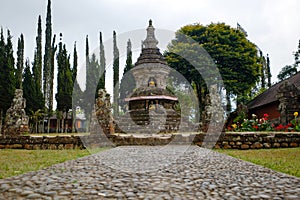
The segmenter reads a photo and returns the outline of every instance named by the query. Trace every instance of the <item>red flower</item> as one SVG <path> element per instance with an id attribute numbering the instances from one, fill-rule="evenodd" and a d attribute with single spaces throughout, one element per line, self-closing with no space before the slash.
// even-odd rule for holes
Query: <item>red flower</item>
<path id="1" fill-rule="evenodd" d="M 288 123 L 287 126 L 288 127 L 292 127 L 294 125 L 292 123 Z"/>
<path id="2" fill-rule="evenodd" d="M 275 128 L 276 131 L 280 131 L 285 128 L 284 127 L 282 124 L 281 124 L 280 124 L 276 127 Z"/>
<path id="3" fill-rule="evenodd" d="M 265 113 L 263 116 L 263 118 L 265 121 L 268 120 L 269 116 L 269 114 Z"/>
<path id="4" fill-rule="evenodd" d="M 258 130 L 259 127 L 257 125 L 253 125 L 253 128 L 257 130 Z"/>

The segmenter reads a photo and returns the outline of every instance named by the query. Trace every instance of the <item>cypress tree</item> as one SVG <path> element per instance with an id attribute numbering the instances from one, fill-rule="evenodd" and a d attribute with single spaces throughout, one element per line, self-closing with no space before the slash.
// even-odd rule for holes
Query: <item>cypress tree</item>
<path id="1" fill-rule="evenodd" d="M 261 86 L 264 90 L 266 88 L 265 75 L 266 67 L 265 56 L 264 58 L 263 54 L 261 50 L 259 50 L 260 56 L 260 64 L 261 68 L 259 69 L 261 69 L 260 73 L 261 77 Z"/>
<path id="2" fill-rule="evenodd" d="M 43 85 L 44 97 L 47 109 L 49 116 L 52 111 L 53 107 L 53 81 L 54 73 L 53 75 L 54 65 L 54 59 L 55 49 L 56 49 L 54 44 L 55 42 L 55 35 L 52 43 L 52 33 L 51 12 L 51 0 L 48 0 L 47 11 L 46 21 L 45 40 L 45 49 L 44 58 L 43 79 Z"/>
<path id="3" fill-rule="evenodd" d="M 105 89 L 105 78 L 106 72 L 105 67 L 106 69 L 106 63 L 105 56 L 104 47 L 102 39 L 102 34 L 100 31 L 100 39 L 99 37 L 100 41 L 100 79 L 98 85 L 97 89 L 98 88 L 101 89 Z"/>
<path id="4" fill-rule="evenodd" d="M 23 75 L 23 95 L 26 100 L 26 106 L 25 111 L 28 113 L 36 111 L 40 108 L 37 106 L 39 102 L 38 101 L 36 98 L 36 90 L 35 83 L 33 78 L 33 74 L 31 73 L 29 61 L 27 58 L 25 62 L 25 67 Z"/>
<path id="5" fill-rule="evenodd" d="M 77 73 L 78 59 L 76 45 L 76 41 L 74 45 L 73 57 L 73 61 L 72 76 L 73 85 L 72 98 L 72 132 L 75 132 L 75 128 L 76 112 L 76 107 L 80 104 L 80 100 L 82 97 L 82 92 L 77 80 Z"/>
<path id="6" fill-rule="evenodd" d="M 57 56 L 57 64 L 58 68 L 57 83 L 58 83 L 57 88 L 57 92 L 55 96 L 57 103 L 57 110 L 60 111 L 65 114 L 66 118 L 68 112 L 72 107 L 72 99 L 73 81 L 73 77 L 72 72 L 70 66 L 70 57 L 67 52 L 66 47 L 66 46 L 62 44 L 62 41 L 60 41 L 59 46 L 59 48 Z M 61 36 L 62 38 L 62 33 Z"/>
<path id="7" fill-rule="evenodd" d="M 49 89 L 50 87 L 49 96 L 49 111 L 52 112 L 53 108 L 53 97 L 54 81 L 54 67 L 55 57 L 55 53 L 57 49 L 57 47 L 55 43 L 56 34 L 55 36 L 54 34 L 52 43 L 51 48 L 50 61 L 51 65 L 50 72 Z"/>
<path id="8" fill-rule="evenodd" d="M 3 32 L 1 29 L 0 49 L 1 47 L 0 53 L 2 58 L 0 62 L 1 63 L 0 70 L 0 83 L 1 87 L 0 94 L 0 108 L 3 109 L 3 115 L 5 115 L 6 111 L 10 106 L 13 98 L 14 96 L 16 80 L 15 77 L 14 59 L 13 52 L 12 37 L 9 30 L 7 30 L 7 40 L 6 45 L 4 39 Z"/>
<path id="9" fill-rule="evenodd" d="M 133 68 L 132 59 L 132 45 L 130 39 L 128 39 L 127 44 L 127 55 L 126 64 L 124 70 L 123 75 L 127 72 L 131 70 Z"/>
<path id="10" fill-rule="evenodd" d="M 299 39 L 298 47 L 296 52 L 294 52 L 295 66 L 298 67 L 300 63 L 300 41 Z"/>
<path id="11" fill-rule="evenodd" d="M 16 79 L 16 88 L 22 89 L 22 75 L 24 67 L 24 41 L 23 34 L 21 34 L 20 38 L 18 38 L 17 55 L 17 62 Z"/>
<path id="12" fill-rule="evenodd" d="M 127 56 L 126 63 L 121 81 L 120 86 L 120 105 L 124 111 L 126 110 L 125 105 L 126 105 L 125 101 L 124 101 L 126 97 L 131 94 L 136 86 L 134 78 L 130 70 L 133 68 L 132 59 L 132 47 L 130 39 L 129 39 L 127 43 Z"/>
<path id="13" fill-rule="evenodd" d="M 5 43 L 3 34 L 3 30 L 1 26 L 0 41 L 0 94 L 4 94 L 5 90 L 5 79 L 4 75 L 5 67 L 4 69 L 5 51 Z M 0 95 L 0 135 L 2 131 L 3 117 L 5 112 L 4 107 L 6 100 L 5 98 L 1 98 L 2 95 Z"/>
<path id="14" fill-rule="evenodd" d="M 116 33 L 117 32 L 113 31 L 113 84 L 114 88 L 113 95 L 113 110 L 114 116 L 118 116 L 119 114 L 119 101 L 118 103 L 119 97 L 119 51 L 117 45 L 116 37 Z"/>
<path id="15" fill-rule="evenodd" d="M 267 74 L 268 84 L 267 84 L 269 88 L 272 86 L 271 79 L 272 76 L 270 68 L 270 61 L 268 53 L 267 55 L 266 66 L 267 70 Z"/>
<path id="16" fill-rule="evenodd" d="M 37 90 L 42 91 L 42 35 L 41 20 L 41 16 L 39 16 L 38 20 L 38 24 L 36 41 L 36 45 L 34 61 L 33 70 L 33 74 L 36 87 Z"/>

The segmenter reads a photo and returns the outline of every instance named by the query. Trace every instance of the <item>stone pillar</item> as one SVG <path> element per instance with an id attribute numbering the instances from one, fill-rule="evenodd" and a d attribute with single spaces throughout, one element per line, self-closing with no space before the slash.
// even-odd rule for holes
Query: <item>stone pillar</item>
<path id="1" fill-rule="evenodd" d="M 21 89 L 16 89 L 15 91 L 15 95 L 12 102 L 11 106 L 7 111 L 6 113 L 6 117 L 3 129 L 3 134 L 9 136 L 21 135 L 29 132 L 29 128 L 28 124 L 29 120 L 28 116 L 26 114 L 25 109 L 26 105 L 26 101 L 23 97 L 23 90 Z"/>
<path id="2" fill-rule="evenodd" d="M 292 85 L 289 81 L 285 81 L 279 88 L 277 92 L 276 98 L 278 99 L 280 103 L 278 109 L 280 112 L 280 123 L 284 125 L 285 125 L 290 122 L 293 118 L 293 113 L 297 111 L 298 113 L 300 110 L 300 106 L 299 102 L 298 97 L 300 93 L 298 88 L 293 84 Z"/>

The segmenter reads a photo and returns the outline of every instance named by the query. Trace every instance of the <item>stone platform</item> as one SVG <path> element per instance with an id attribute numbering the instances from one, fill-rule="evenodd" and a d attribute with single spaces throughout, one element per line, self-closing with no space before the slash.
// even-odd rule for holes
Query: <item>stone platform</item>
<path id="1" fill-rule="evenodd" d="M 40 171 L 28 173 L 18 176 L 0 180 L 0 199 L 114 199 L 231 199 L 300 199 L 300 179 L 280 173 L 209 150 L 194 146 L 168 145 L 166 146 L 127 146 L 119 147 L 72 161 L 65 162 Z"/>

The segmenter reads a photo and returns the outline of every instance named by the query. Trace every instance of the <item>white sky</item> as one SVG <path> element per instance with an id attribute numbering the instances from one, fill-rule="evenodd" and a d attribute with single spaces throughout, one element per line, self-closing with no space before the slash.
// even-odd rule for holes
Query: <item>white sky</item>
<path id="1" fill-rule="evenodd" d="M 147 27 L 149 18 L 153 20 L 153 24 L 156 29 L 166 29 L 174 32 L 186 24 L 199 23 L 206 25 L 212 22 L 224 22 L 232 27 L 236 27 L 237 22 L 247 31 L 249 40 L 257 45 L 265 54 L 269 54 L 271 63 L 272 81 L 277 81 L 276 76 L 282 67 L 294 62 L 292 53 L 297 49 L 298 42 L 300 38 L 300 1 L 296 0 L 254 0 L 250 1 L 234 0 L 187 0 L 183 1 L 175 0 L 125 0 L 52 0 L 52 25 L 53 33 L 58 36 L 61 31 L 63 34 L 63 39 L 67 46 L 69 53 L 73 53 L 73 47 L 75 40 L 77 43 L 77 49 L 79 56 L 79 64 L 83 63 L 85 54 L 85 37 L 89 34 L 90 46 L 90 52 L 97 48 L 99 43 L 99 30 L 103 33 L 104 42 L 111 39 L 113 30 L 120 34 L 138 29 L 144 29 Z M 13 35 L 14 49 L 16 53 L 17 39 L 22 32 L 25 38 L 25 54 L 32 62 L 35 45 L 38 15 L 42 15 L 42 24 L 43 38 L 45 34 L 45 27 L 47 0 L 0 0 L 0 26 L 2 26 L 5 32 L 8 27 Z M 126 52 L 126 42 L 118 40 L 120 51 Z M 132 44 L 139 48 L 141 42 L 137 44 Z M 113 53 L 106 51 L 106 55 Z M 121 61 L 120 66 L 124 64 Z M 165 48 L 160 46 L 162 50 Z"/>

